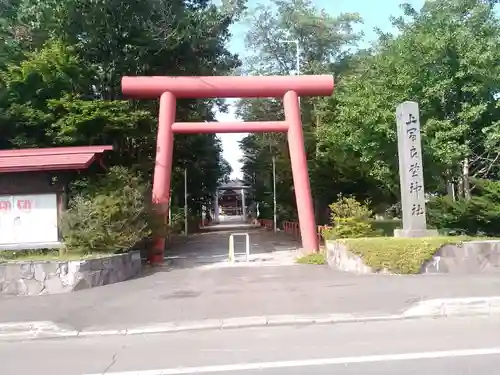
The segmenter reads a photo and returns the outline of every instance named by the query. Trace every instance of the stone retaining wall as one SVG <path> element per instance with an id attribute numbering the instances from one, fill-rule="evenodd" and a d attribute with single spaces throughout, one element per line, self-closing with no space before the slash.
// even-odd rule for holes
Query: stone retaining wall
<path id="1" fill-rule="evenodd" d="M 500 270 L 500 241 L 495 240 L 474 241 L 466 242 L 460 245 L 446 245 L 436 252 L 432 259 L 427 262 L 422 266 L 421 273 L 460 273 L 464 274 L 473 273 L 482 273 Z"/>
<path id="2" fill-rule="evenodd" d="M 358 255 L 354 254 L 346 248 L 346 246 L 338 242 L 332 241 L 327 241 L 326 245 L 327 247 L 327 259 L 328 265 L 332 268 L 338 269 L 343 271 L 363 274 L 376 273 L 390 273 L 386 270 L 377 271 L 366 265 L 365 265 L 363 261 Z"/>
<path id="3" fill-rule="evenodd" d="M 0 263 L 0 293 L 22 296 L 65 293 L 124 281 L 136 277 L 141 274 L 142 266 L 139 250 L 130 253 L 113 255 L 101 258 L 77 261 L 46 261 L 14 262 Z"/>
<path id="4" fill-rule="evenodd" d="M 488 241 L 473 241 L 467 242 L 457 245 L 450 244 L 444 246 L 436 252 L 432 259 L 425 263 L 421 268 L 420 273 L 448 273 L 461 274 L 482 273 L 500 270 L 500 241 L 496 240 Z M 327 241 L 327 259 L 328 265 L 332 268 L 339 269 L 344 271 L 364 274 L 369 273 L 390 273 L 386 270 L 377 271 L 366 265 L 361 258 L 350 251 L 343 244 L 333 241 Z"/>

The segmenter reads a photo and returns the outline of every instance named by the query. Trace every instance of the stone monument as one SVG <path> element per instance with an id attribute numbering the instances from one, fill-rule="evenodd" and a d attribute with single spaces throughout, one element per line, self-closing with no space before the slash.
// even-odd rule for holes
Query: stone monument
<path id="1" fill-rule="evenodd" d="M 394 230 L 394 237 L 428 237 L 437 235 L 437 230 L 427 230 L 426 217 L 425 198 L 422 160 L 420 127 L 418 103 L 409 101 L 399 104 L 396 110 L 399 167 L 401 195 L 402 216 L 403 228 Z"/>

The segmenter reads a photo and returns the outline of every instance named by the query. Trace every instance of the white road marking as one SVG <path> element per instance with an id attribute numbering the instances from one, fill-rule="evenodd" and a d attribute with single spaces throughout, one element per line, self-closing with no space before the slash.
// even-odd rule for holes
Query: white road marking
<path id="1" fill-rule="evenodd" d="M 449 358 L 473 356 L 496 355 L 500 355 L 500 347 L 489 348 L 458 350 L 410 353 L 377 355 L 350 357 L 343 357 L 305 360 L 285 361 L 254 363 L 248 363 L 228 365 L 221 365 L 164 369 L 136 371 L 112 372 L 106 372 L 106 375 L 170 375 L 193 374 L 201 374 L 223 372 L 229 372 L 255 370 L 285 368 L 314 366 L 335 365 L 341 365 L 361 363 L 386 362 L 397 361 L 427 359 Z M 104 375 L 102 374 L 85 374 L 88 375 Z"/>

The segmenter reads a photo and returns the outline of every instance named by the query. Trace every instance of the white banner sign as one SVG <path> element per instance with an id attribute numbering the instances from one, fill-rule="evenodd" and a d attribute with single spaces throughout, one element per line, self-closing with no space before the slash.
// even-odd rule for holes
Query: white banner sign
<path id="1" fill-rule="evenodd" d="M 50 243 L 55 243 L 59 242 L 58 227 L 58 219 L 57 198 L 57 194 L 41 194 L 35 195 L 0 196 L 0 245 L 19 244 Z"/>

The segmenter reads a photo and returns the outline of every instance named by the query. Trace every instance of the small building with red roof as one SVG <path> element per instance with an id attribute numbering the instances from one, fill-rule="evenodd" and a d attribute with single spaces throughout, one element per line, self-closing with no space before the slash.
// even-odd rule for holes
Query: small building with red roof
<path id="1" fill-rule="evenodd" d="M 102 158 L 105 152 L 113 150 L 112 146 L 79 146 L 77 147 L 39 148 L 8 150 L 0 150 L 0 250 L 32 249 L 41 248 L 56 248 L 62 245 L 60 232 L 58 223 L 60 215 L 65 206 L 65 197 L 68 172 L 80 171 L 85 170 L 95 163 L 102 163 Z"/>

